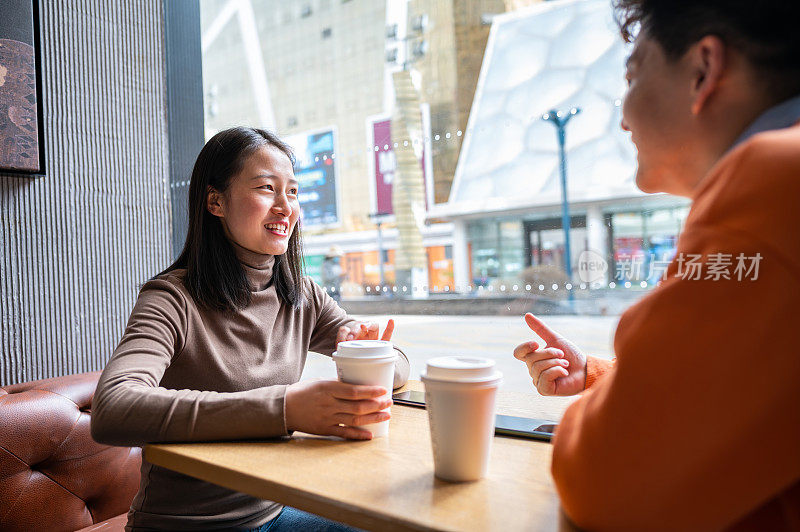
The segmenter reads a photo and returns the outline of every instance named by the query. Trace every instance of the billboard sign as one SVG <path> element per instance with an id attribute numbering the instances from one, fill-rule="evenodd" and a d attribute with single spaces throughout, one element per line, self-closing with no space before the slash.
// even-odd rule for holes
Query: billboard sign
<path id="1" fill-rule="evenodd" d="M 301 219 L 304 226 L 330 225 L 339 223 L 338 196 L 336 182 L 336 168 L 334 156 L 335 134 L 333 127 L 309 133 L 304 133 L 287 136 L 283 139 L 293 150 L 296 158 L 295 175 L 299 183 L 299 192 L 298 197 L 301 208 Z"/>

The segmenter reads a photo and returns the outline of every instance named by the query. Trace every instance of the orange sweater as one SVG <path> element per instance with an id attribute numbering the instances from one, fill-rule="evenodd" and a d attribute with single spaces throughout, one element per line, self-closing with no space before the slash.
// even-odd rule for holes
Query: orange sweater
<path id="1" fill-rule="evenodd" d="M 724 156 L 700 184 L 665 282 L 622 315 L 615 337 L 616 364 L 611 365 L 591 358 L 587 368 L 589 389 L 567 411 L 555 435 L 552 471 L 565 511 L 577 525 L 593 530 L 800 530 L 800 230 L 800 126 L 756 135 Z M 738 281 L 735 269 L 739 253 L 749 258 L 761 254 L 757 279 L 752 272 Z M 705 278 L 713 270 L 716 253 L 732 255 L 728 279 Z M 702 254 L 701 280 L 683 279 L 687 267 L 676 259 Z"/>

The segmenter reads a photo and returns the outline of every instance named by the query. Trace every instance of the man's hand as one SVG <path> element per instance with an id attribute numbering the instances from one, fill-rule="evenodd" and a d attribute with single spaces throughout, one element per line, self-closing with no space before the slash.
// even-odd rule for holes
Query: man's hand
<path id="1" fill-rule="evenodd" d="M 337 333 L 336 342 L 337 344 L 344 341 L 357 340 L 377 340 L 390 341 L 394 328 L 394 321 L 390 318 L 383 335 L 380 335 L 379 324 L 371 322 L 354 324 L 352 327 L 344 326 L 340 327 Z"/>
<path id="2" fill-rule="evenodd" d="M 355 425 L 365 425 L 388 420 L 392 416 L 382 410 L 392 405 L 391 399 L 382 399 L 387 393 L 386 389 L 380 386 L 353 385 L 336 381 L 302 381 L 288 386 L 285 398 L 285 412 L 287 429 L 300 431 L 312 434 L 340 436 L 347 439 L 368 440 L 372 438 L 372 434 L 366 430 L 356 428 Z"/>
<path id="3" fill-rule="evenodd" d="M 529 327 L 547 344 L 542 350 L 536 341 L 522 343 L 514 349 L 514 357 L 526 363 L 534 385 L 541 395 L 573 395 L 584 390 L 586 381 L 586 356 L 573 344 L 549 328 L 531 313 L 527 313 L 524 318 Z"/>

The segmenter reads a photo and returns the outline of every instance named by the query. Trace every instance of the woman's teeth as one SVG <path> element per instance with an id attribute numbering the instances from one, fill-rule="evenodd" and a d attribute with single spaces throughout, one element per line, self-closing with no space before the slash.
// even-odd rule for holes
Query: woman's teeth
<path id="1" fill-rule="evenodd" d="M 286 226 L 282 224 L 267 224 L 266 227 L 269 230 L 277 232 L 284 234 L 286 234 Z"/>

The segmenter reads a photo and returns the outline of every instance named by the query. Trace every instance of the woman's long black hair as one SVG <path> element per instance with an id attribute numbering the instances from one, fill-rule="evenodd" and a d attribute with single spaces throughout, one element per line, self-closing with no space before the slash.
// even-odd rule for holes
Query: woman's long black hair
<path id="1" fill-rule="evenodd" d="M 251 287 L 232 245 L 224 233 L 221 221 L 207 210 L 206 201 L 209 186 L 221 193 L 226 191 L 232 180 L 242 169 L 247 158 L 263 146 L 272 146 L 283 151 L 294 165 L 295 159 L 291 149 L 274 134 L 261 129 L 246 127 L 235 127 L 217 133 L 205 144 L 194 165 L 189 190 L 189 227 L 184 247 L 177 260 L 159 275 L 183 268 L 187 270 L 185 284 L 188 291 L 199 306 L 222 311 L 232 311 L 246 307 L 251 301 Z M 280 298 L 287 304 L 296 308 L 302 305 L 304 296 L 302 279 L 303 273 L 302 248 L 299 219 L 289 239 L 287 253 L 275 257 L 272 281 Z"/>

